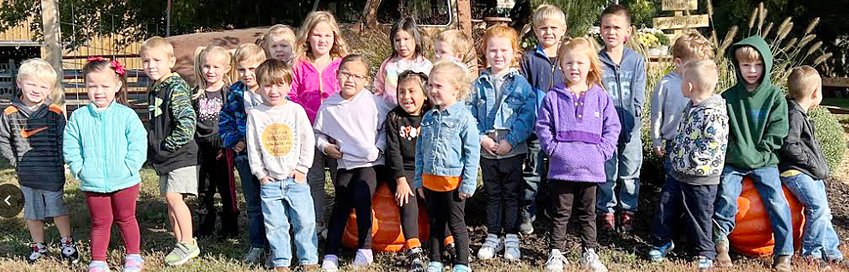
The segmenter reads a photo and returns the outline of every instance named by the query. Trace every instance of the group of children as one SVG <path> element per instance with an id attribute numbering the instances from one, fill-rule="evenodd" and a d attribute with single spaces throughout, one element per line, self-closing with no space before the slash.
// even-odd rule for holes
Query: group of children
<path id="1" fill-rule="evenodd" d="M 173 46 L 159 36 L 144 41 L 140 53 L 146 75 L 154 82 L 149 90 L 149 123 L 147 131 L 126 100 L 126 71 L 118 61 L 91 57 L 82 71 L 91 103 L 73 112 L 66 125 L 62 110 L 46 98 L 60 81 L 52 68 L 41 59 L 24 62 L 17 82 L 23 91 L 0 117 L 0 153 L 16 167 L 26 201 L 25 216 L 33 241 L 29 261 L 34 262 L 46 253 L 42 219 L 52 216 L 61 234 L 62 256 L 76 263 L 79 259 L 63 202 L 64 163 L 80 181 L 91 217 L 91 272 L 107 271 L 106 254 L 112 223 L 118 224 L 127 250 L 122 271 L 140 271 L 143 266 L 135 208 L 142 164 L 147 160 L 157 172 L 177 245 L 164 259 L 168 265 L 181 265 L 201 253 L 195 237 L 214 234 L 216 218 L 214 195 L 218 191 L 223 205 L 220 237 L 239 236 L 234 167 L 239 174 L 246 203 L 250 246 L 244 261 L 290 270 L 294 241 L 299 267 L 319 269 L 318 237 L 327 235 L 321 270 L 338 271 L 342 236 L 351 211 L 356 212 L 357 248 L 353 266 L 371 265 L 372 196 L 380 182 L 386 182 L 398 203 L 410 271 L 442 271 L 447 264 L 455 271 L 470 271 L 470 238 L 465 222 L 465 201 L 475 193 L 479 168 L 485 193 L 487 235 L 477 253 L 477 259 L 521 260 L 520 235 L 533 232 L 538 191 L 548 193 L 548 213 L 553 221 L 545 270 L 562 272 L 567 264 L 566 227 L 574 211 L 582 248 L 578 264 L 593 271 L 608 271 L 597 255 L 597 220 L 603 229 L 631 232 L 637 206 L 642 149 L 640 120 L 645 97 L 646 73 L 643 57 L 625 46 L 632 30 L 628 9 L 614 4 L 601 15 L 601 36 L 605 46 L 599 51 L 591 38 L 565 38 L 565 15 L 556 6 L 542 5 L 534 12 L 533 23 L 539 46 L 520 53 L 518 32 L 502 24 L 489 27 L 482 36 L 483 68 L 479 73 L 468 65 L 474 55 L 471 39 L 458 29 L 441 32 L 435 37 L 435 64 L 425 57 L 422 35 L 413 19 L 403 18 L 390 29 L 391 56 L 380 65 L 371 90 L 370 63 L 360 54 L 351 54 L 332 13 L 312 11 L 298 32 L 286 26 L 276 25 L 256 44 L 240 44 L 233 54 L 215 45 L 197 49 L 195 61 L 196 87 L 192 88 L 172 70 L 176 62 Z M 652 98 L 651 133 L 653 151 L 664 158 L 666 177 L 652 230 L 650 260 L 661 261 L 675 247 L 672 242 L 679 214 L 683 213 L 700 270 L 731 263 L 727 235 L 732 231 L 742 177 L 750 175 L 765 200 L 776 239 L 775 269 L 788 272 L 793 251 L 789 209 L 780 189 L 784 183 L 806 207 L 807 218 L 802 253 L 823 263 L 842 262 L 822 182 L 829 172 L 806 112 L 821 101 L 820 78 L 811 67 L 796 68 L 790 76 L 788 101 L 768 79 L 773 57 L 762 37 L 750 37 L 732 46 L 729 55 L 737 68 L 738 84 L 721 95 L 715 94 L 718 74 L 710 42 L 695 32 L 676 39 L 672 52 L 676 69 L 661 80 Z M 428 213 L 430 261 L 426 263 L 418 231 L 419 202 L 424 202 Z M 206 213 L 195 231 L 185 197 L 199 194 Z M 336 196 L 330 217 L 325 223 L 325 167 L 329 168 Z M 230 83 L 229 74 L 235 67 L 239 81 Z"/>

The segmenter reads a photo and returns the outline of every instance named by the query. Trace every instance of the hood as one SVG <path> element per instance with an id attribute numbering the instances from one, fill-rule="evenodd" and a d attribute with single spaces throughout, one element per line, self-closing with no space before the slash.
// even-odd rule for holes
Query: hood
<path id="1" fill-rule="evenodd" d="M 737 83 L 734 88 L 745 88 L 745 82 L 743 78 L 734 52 L 739 48 L 746 46 L 752 47 L 759 52 L 763 60 L 764 66 L 764 74 L 762 77 L 761 82 L 757 89 L 751 93 L 756 93 L 763 89 L 772 88 L 772 84 L 770 76 L 773 66 L 773 56 L 766 41 L 762 37 L 755 35 L 742 40 L 732 45 L 728 51 L 727 56 L 732 62 L 736 71 Z"/>
<path id="2" fill-rule="evenodd" d="M 11 105 L 15 107 L 26 116 L 30 117 L 39 112 L 43 109 L 49 107 L 52 103 L 52 102 L 49 98 L 45 98 L 44 102 L 35 110 L 34 111 L 32 110 L 24 104 L 20 97 L 17 96 L 12 98 Z"/>

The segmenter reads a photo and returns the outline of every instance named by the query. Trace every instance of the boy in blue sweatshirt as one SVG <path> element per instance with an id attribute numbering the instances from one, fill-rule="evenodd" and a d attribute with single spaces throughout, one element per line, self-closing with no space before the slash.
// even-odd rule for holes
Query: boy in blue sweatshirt
<path id="1" fill-rule="evenodd" d="M 637 210 L 640 183 L 639 176 L 642 160 L 641 124 L 640 117 L 645 99 L 646 73 L 644 60 L 640 54 L 625 47 L 625 42 L 630 38 L 631 22 L 628 9 L 620 5 L 612 5 L 603 11 L 601 19 L 601 33 L 606 47 L 599 52 L 603 68 L 603 82 L 606 90 L 613 100 L 621 125 L 621 131 L 617 148 L 613 158 L 607 161 L 605 166 L 607 181 L 599 187 L 597 207 L 603 230 L 610 231 L 616 229 L 616 219 L 614 214 L 617 208 L 621 211 L 618 223 L 620 232 L 631 232 L 634 215 Z M 622 185 L 617 199 L 615 191 L 618 184 Z"/>

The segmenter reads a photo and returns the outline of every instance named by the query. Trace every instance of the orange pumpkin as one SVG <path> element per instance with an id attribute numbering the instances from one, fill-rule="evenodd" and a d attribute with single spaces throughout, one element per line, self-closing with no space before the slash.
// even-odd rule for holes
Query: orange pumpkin
<path id="1" fill-rule="evenodd" d="M 372 249 L 379 252 L 397 252 L 404 249 L 406 239 L 403 234 L 400 222 L 400 210 L 395 201 L 394 196 L 389 189 L 386 182 L 381 182 L 373 196 L 372 203 L 372 216 L 373 220 L 372 231 Z M 356 214 L 352 211 L 348 219 L 343 236 L 342 243 L 346 248 L 355 249 L 357 245 L 357 235 Z M 423 242 L 428 239 L 429 227 L 427 214 L 425 206 L 420 202 L 418 211 L 419 239 Z"/>
<path id="2" fill-rule="evenodd" d="M 741 254 L 752 257 L 764 257 L 772 255 L 775 242 L 768 215 L 765 209 L 761 198 L 750 177 L 746 176 L 743 180 L 743 185 L 742 192 L 737 201 L 738 207 L 738 212 L 736 215 L 736 225 L 734 229 L 728 237 L 732 249 Z M 782 186 L 783 191 L 791 210 L 793 229 L 794 244 L 797 250 L 799 249 L 804 221 L 803 207 L 792 193 Z"/>

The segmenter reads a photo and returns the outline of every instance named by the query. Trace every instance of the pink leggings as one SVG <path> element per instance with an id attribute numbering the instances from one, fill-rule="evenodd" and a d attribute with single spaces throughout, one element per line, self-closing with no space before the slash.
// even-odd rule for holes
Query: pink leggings
<path id="1" fill-rule="evenodd" d="M 139 185 L 137 185 L 111 193 L 101 193 L 85 192 L 86 198 L 86 203 L 88 207 L 92 223 L 91 232 L 91 258 L 95 261 L 106 261 L 107 250 L 110 239 L 113 222 L 117 224 L 121 232 L 126 248 L 126 254 L 140 254 L 140 235 L 139 226 L 136 219 L 136 202 L 139 191 Z"/>

